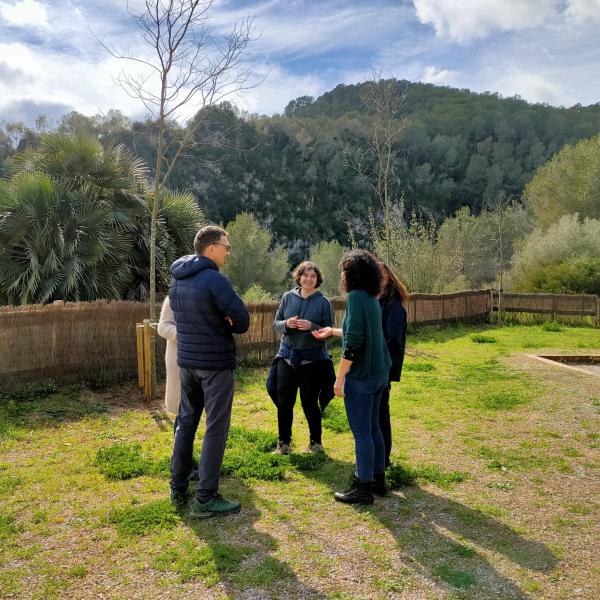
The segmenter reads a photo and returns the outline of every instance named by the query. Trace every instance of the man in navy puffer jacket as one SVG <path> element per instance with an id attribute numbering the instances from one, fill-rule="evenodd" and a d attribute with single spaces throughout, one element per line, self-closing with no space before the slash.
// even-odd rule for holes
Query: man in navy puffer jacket
<path id="1" fill-rule="evenodd" d="M 171 500 L 178 505 L 183 505 L 186 499 L 189 475 L 192 464 L 193 443 L 203 409 L 206 413 L 206 428 L 199 465 L 199 482 L 195 498 L 192 504 L 190 515 L 197 518 L 239 512 L 240 502 L 224 500 L 218 493 L 219 478 L 230 422 L 234 387 L 233 372 L 236 366 L 233 333 L 243 333 L 249 328 L 249 314 L 241 298 L 236 294 L 227 278 L 218 271 L 224 265 L 230 251 L 230 247 L 226 231 L 216 226 L 206 226 L 199 231 L 194 240 L 196 254 L 180 258 L 171 267 L 172 280 L 169 295 L 177 330 L 177 358 L 181 380 L 181 400 L 178 414 L 171 468 Z"/>

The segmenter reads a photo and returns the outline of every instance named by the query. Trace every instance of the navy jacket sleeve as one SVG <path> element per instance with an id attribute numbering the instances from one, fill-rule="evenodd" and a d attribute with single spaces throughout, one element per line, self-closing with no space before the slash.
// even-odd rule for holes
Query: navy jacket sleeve
<path id="1" fill-rule="evenodd" d="M 217 308 L 226 316 L 231 318 L 233 322 L 231 329 L 232 333 L 242 334 L 248 330 L 250 322 L 250 315 L 242 299 L 234 290 L 228 279 L 223 275 L 218 273 L 211 288 L 212 297 Z"/>

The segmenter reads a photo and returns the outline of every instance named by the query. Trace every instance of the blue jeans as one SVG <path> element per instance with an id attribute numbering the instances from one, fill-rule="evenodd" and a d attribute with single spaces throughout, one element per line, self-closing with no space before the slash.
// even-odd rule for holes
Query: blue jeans
<path id="1" fill-rule="evenodd" d="M 385 450 L 383 437 L 379 425 L 379 405 L 381 396 L 388 382 L 387 383 L 387 373 L 380 377 L 365 381 L 355 379 L 347 377 L 344 386 L 344 402 L 349 424 L 355 440 L 356 468 L 356 475 L 359 480 L 366 482 L 373 481 L 373 473 L 380 473 L 385 471 Z"/>

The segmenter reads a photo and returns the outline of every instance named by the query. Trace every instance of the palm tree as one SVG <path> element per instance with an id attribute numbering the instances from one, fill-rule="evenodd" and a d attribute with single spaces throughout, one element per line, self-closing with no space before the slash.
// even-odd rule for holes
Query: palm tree
<path id="1" fill-rule="evenodd" d="M 14 304 L 46 303 L 58 299 L 81 301 L 102 298 L 114 299 L 121 298 L 127 289 L 131 279 L 131 273 L 127 263 L 129 252 L 134 240 L 132 233 L 120 226 L 107 204 L 94 198 L 89 198 L 42 173 L 21 173 L 8 182 L 0 183 L 0 299 L 3 303 Z"/>
<path id="2" fill-rule="evenodd" d="M 122 145 L 103 144 L 89 134 L 50 133 L 43 135 L 39 147 L 17 156 L 12 165 L 12 180 L 0 184 L 0 302 L 22 304 L 56 300 L 83 300 L 124 298 L 147 299 L 149 285 L 149 256 L 150 218 L 153 202 L 147 183 L 147 171 L 143 163 Z M 191 251 L 193 238 L 204 216 L 190 193 L 172 193 L 164 190 L 159 217 L 157 269 L 159 288 L 165 290 L 169 280 L 168 266 L 178 257 Z"/>
<path id="3" fill-rule="evenodd" d="M 165 292 L 168 288 L 170 280 L 170 265 L 179 257 L 193 252 L 193 242 L 195 235 L 205 219 L 203 213 L 192 194 L 188 192 L 171 192 L 163 188 L 158 213 L 156 255 L 156 283 L 158 292 Z M 129 298 L 146 300 L 149 298 L 150 242 L 150 218 L 153 202 L 153 197 L 151 193 L 146 196 L 147 210 L 140 215 L 135 231 L 136 242 L 132 257 L 132 268 L 134 280 L 129 291 Z"/>

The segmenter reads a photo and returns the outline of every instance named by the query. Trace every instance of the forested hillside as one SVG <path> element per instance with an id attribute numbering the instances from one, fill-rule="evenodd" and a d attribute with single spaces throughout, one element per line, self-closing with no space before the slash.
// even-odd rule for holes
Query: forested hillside
<path id="1" fill-rule="evenodd" d="M 242 211 L 253 212 L 261 223 L 269 227 L 276 241 L 285 244 L 293 260 L 301 256 L 315 241 L 335 239 L 348 244 L 348 222 L 359 236 L 366 233 L 369 207 L 379 207 L 363 179 L 349 165 L 349 157 L 358 155 L 365 146 L 363 128 L 368 117 L 361 101 L 361 85 L 342 85 L 316 99 L 305 97 L 290 101 L 283 114 L 270 117 L 242 114 L 229 104 L 212 109 L 197 137 L 197 143 L 176 166 L 169 184 L 172 189 L 192 190 L 208 219 L 226 224 Z M 503 194 L 518 199 L 537 168 L 565 145 L 600 133 L 600 103 L 587 107 L 575 106 L 567 109 L 529 104 L 518 98 L 503 99 L 494 94 L 477 94 L 469 91 L 397 81 L 398 94 L 407 94 L 401 112 L 409 120 L 392 169 L 392 192 L 397 199 L 403 193 L 406 205 L 439 222 L 465 204 L 477 215 L 487 202 Z M 88 130 L 102 139 L 126 144 L 150 167 L 154 164 L 151 121 L 133 122 L 114 110 L 107 115 L 89 118 L 76 113 L 68 114 L 55 126 L 66 133 Z M 17 124 L 5 124 L 0 135 L 0 160 L 37 143 L 38 133 Z M 171 122 L 169 133 L 173 152 L 182 129 Z"/>

